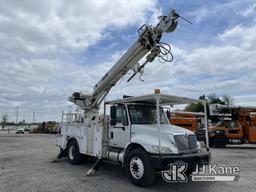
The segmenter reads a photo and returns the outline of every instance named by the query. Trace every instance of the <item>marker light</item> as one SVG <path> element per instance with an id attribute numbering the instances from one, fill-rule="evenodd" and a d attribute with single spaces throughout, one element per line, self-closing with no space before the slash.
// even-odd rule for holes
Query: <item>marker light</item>
<path id="1" fill-rule="evenodd" d="M 156 88 L 158 89 L 155 89 L 155 94 L 160 94 L 160 89 Z"/>

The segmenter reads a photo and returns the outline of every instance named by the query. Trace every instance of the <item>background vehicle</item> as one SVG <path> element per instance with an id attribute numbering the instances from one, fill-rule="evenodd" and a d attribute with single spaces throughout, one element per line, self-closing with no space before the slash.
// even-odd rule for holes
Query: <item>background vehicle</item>
<path id="1" fill-rule="evenodd" d="M 24 134 L 25 132 L 26 131 L 22 128 L 18 128 L 16 131 L 16 134 Z"/>
<path id="2" fill-rule="evenodd" d="M 235 144 L 252 143 L 256 143 L 256 118 L 255 114 L 256 110 L 256 107 L 252 107 L 232 106 L 232 107 L 221 105 L 215 105 L 210 107 L 211 111 L 212 111 L 211 115 L 218 115 L 223 120 L 216 125 L 209 128 L 209 133 L 210 145 L 216 147 L 226 147 L 226 144 Z M 222 113 L 223 109 L 228 110 L 230 114 L 225 113 L 225 114 Z"/>
<path id="3" fill-rule="evenodd" d="M 57 133 L 58 123 L 54 121 L 47 121 L 45 125 L 45 129 L 47 130 L 47 133 L 54 134 L 56 134 Z"/>
<path id="4" fill-rule="evenodd" d="M 196 112 L 178 111 L 173 111 L 171 112 L 170 113 L 170 123 L 173 125 L 179 126 L 188 129 L 196 134 L 197 138 L 200 141 L 204 141 L 205 143 L 205 127 L 204 116 L 205 114 L 200 112 Z"/>
<path id="5" fill-rule="evenodd" d="M 157 57 L 162 58 L 171 53 L 160 41 L 164 32 L 171 32 L 175 30 L 179 16 L 175 11 L 171 10 L 168 15 L 159 17 L 159 23 L 154 27 L 143 25 L 139 30 L 139 38 L 104 76 L 95 86 L 92 94 L 85 94 L 76 92 L 68 99 L 82 109 L 83 113 L 73 113 L 63 114 L 63 122 L 60 123 L 57 140 L 57 145 L 61 151 L 58 157 L 67 156 L 71 164 L 78 164 L 81 162 L 82 154 L 99 158 L 87 173 L 88 176 L 94 174 L 101 164 L 102 160 L 107 159 L 119 163 L 125 167 L 128 176 L 134 185 L 145 186 L 151 185 L 154 180 L 156 171 L 164 170 L 168 169 L 168 165 L 173 162 L 187 162 L 189 166 L 186 174 L 190 174 L 197 165 L 207 164 L 210 160 L 210 154 L 208 146 L 207 151 L 203 151 L 193 132 L 183 128 L 171 125 L 164 112 L 162 106 L 166 105 L 170 105 L 182 104 L 190 102 L 205 102 L 186 98 L 160 94 L 160 90 L 156 90 L 155 94 L 133 97 L 129 97 L 122 99 L 113 101 L 105 102 L 103 115 L 99 115 L 99 109 L 101 104 L 110 90 L 129 70 L 133 70 L 134 74 L 127 80 L 129 81 L 138 73 L 142 73 L 142 70 L 147 63 L 152 61 Z M 137 63 L 146 55 L 146 61 L 141 65 Z M 107 114 L 110 114 L 109 119 Z"/>

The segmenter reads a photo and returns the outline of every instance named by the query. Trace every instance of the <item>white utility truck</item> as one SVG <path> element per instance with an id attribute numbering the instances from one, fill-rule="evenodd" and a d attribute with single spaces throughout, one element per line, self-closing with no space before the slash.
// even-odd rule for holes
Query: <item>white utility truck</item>
<path id="1" fill-rule="evenodd" d="M 163 108 L 165 106 L 195 102 L 205 102 L 197 100 L 161 94 L 159 89 L 154 94 L 132 97 L 127 96 L 123 99 L 112 101 L 106 101 L 104 104 L 104 113 L 100 115 L 99 110 L 101 104 L 110 90 L 129 70 L 133 70 L 134 74 L 128 81 L 138 73 L 142 73 L 144 67 L 146 63 L 151 62 L 157 57 L 167 60 L 164 56 L 171 53 L 167 46 L 160 42 L 163 32 L 173 32 L 177 25 L 177 20 L 180 16 L 172 9 L 168 15 L 159 17 L 159 23 L 154 27 L 144 25 L 140 28 L 138 39 L 94 87 L 93 93 L 89 95 L 75 92 L 68 100 L 79 106 L 82 112 L 78 113 L 63 113 L 57 136 L 57 146 L 61 149 L 58 158 L 66 156 L 71 164 L 79 164 L 84 156 L 96 157 L 97 159 L 92 168 L 88 170 L 87 175 L 91 175 L 95 173 L 104 159 L 119 163 L 126 168 L 128 176 L 135 185 L 144 186 L 148 186 L 153 182 L 156 172 L 163 170 L 167 170 L 170 163 L 181 162 L 186 162 L 188 165 L 187 174 L 191 173 L 195 168 L 196 165 L 201 165 L 209 163 L 210 159 L 210 153 L 207 142 L 206 151 L 203 151 L 193 132 L 177 126 L 170 125 Z M 146 56 L 143 64 L 137 64 L 144 56 Z M 204 120 L 208 121 L 206 115 Z M 209 135 L 206 130 L 206 137 Z"/>

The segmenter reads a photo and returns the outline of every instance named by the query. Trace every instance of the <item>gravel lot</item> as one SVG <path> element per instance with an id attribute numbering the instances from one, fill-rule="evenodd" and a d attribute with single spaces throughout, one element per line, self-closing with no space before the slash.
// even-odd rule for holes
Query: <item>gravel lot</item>
<path id="1" fill-rule="evenodd" d="M 95 176 L 86 177 L 85 173 L 93 163 L 93 161 L 86 162 L 81 165 L 75 166 L 68 163 L 66 158 L 57 163 L 50 162 L 55 158 L 58 153 L 58 149 L 55 145 L 55 135 L 31 134 L 26 134 L 20 135 L 0 133 L 0 192 L 31 191 L 63 191 L 67 192 L 86 191 L 123 191 L 121 192 L 130 191 L 190 191 L 203 192 L 230 191 L 234 192 L 237 191 L 256 192 L 255 182 L 256 178 L 256 148 L 242 148 L 212 149 L 212 163 L 239 165 L 241 170 L 240 177 L 238 182 L 191 182 L 183 184 L 174 184 L 166 183 L 159 175 L 154 185 L 148 188 L 140 188 L 131 184 L 127 178 L 124 170 L 119 166 L 106 163 L 102 166 Z"/>

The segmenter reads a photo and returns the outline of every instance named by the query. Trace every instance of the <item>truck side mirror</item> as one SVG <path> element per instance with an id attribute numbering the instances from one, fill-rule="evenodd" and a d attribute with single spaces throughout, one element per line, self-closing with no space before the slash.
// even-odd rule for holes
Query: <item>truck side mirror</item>
<path id="1" fill-rule="evenodd" d="M 110 109 L 110 115 L 111 119 L 114 119 L 115 121 L 116 117 L 116 106 L 111 106 Z"/>

